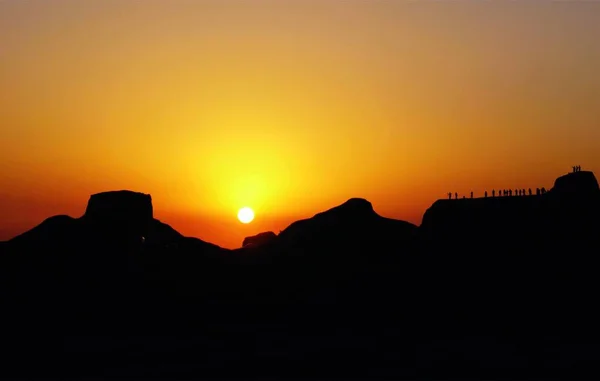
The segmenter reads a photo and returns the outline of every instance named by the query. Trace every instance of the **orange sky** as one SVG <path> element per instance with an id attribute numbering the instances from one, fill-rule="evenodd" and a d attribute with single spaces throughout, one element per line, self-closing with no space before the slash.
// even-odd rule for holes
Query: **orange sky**
<path id="1" fill-rule="evenodd" d="M 310 216 L 353 197 L 367 197 L 381 215 L 419 223 L 426 207 L 449 191 L 482 193 L 486 188 L 551 186 L 554 178 L 580 163 L 584 169 L 600 170 L 600 3 L 579 1 L 452 1 L 214 0 L 144 0 L 0 1 L 0 239 L 7 239 L 56 214 L 82 215 L 90 194 L 108 190 L 129 189 L 152 194 L 156 216 L 182 232 L 227 247 L 240 247 L 243 237 L 266 230 L 280 231 L 294 220 Z M 242 226 L 236 219 L 237 210 L 245 204 L 256 209 L 256 222 Z"/>

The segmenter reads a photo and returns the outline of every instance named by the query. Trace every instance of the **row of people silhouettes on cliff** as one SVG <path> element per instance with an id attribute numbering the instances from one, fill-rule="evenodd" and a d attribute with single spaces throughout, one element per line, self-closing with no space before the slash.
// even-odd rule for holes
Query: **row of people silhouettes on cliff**
<path id="1" fill-rule="evenodd" d="M 581 170 L 581 166 L 579 165 L 577 166 L 572 166 L 573 173 L 578 172 L 582 171 Z"/>
<path id="2" fill-rule="evenodd" d="M 523 189 L 514 189 L 516 190 L 508 189 L 501 190 L 495 191 L 497 190 L 492 190 L 491 195 L 493 197 L 500 197 L 523 196 L 528 196 L 526 195 L 532 196 L 533 192 L 531 188 L 527 190 Z M 536 189 L 536 195 L 546 194 L 546 189 L 543 187 Z M 448 192 L 448 198 L 452 200 L 452 192 Z M 454 199 L 458 199 L 459 197 L 458 193 L 454 193 Z M 485 191 L 484 196 L 486 199 L 488 196 L 488 191 Z M 471 200 L 474 196 L 474 193 L 471 191 L 470 196 Z M 464 199 L 467 197 L 463 196 L 462 198 Z"/>

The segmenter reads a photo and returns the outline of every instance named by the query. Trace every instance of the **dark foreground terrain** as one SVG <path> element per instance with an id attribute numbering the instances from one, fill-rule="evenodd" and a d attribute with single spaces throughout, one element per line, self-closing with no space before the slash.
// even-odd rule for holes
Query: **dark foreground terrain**
<path id="1" fill-rule="evenodd" d="M 541 195 L 438 201 L 426 212 L 421 227 L 378 216 L 368 201 L 357 198 L 306 220 L 296 222 L 278 235 L 267 233 L 245 239 L 243 249 L 226 250 L 197 239 L 184 237 L 153 217 L 150 196 L 126 191 L 92 195 L 84 217 L 56 216 L 11 241 L 0 243 L 0 296 L 1 300 L 0 377 L 133 377 L 177 379 L 275 377 L 404 378 L 599 378 L 600 340 L 598 302 L 598 233 L 600 229 L 600 190 L 592 172 L 579 172 L 560 177 L 550 191 Z"/>

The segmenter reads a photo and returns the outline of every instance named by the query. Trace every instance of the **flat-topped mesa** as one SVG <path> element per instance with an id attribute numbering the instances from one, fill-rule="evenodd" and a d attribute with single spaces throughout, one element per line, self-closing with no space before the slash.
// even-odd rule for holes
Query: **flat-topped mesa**
<path id="1" fill-rule="evenodd" d="M 153 219 L 153 209 L 151 196 L 147 194 L 124 190 L 118 191 L 105 192 L 92 195 L 89 200 L 87 206 L 86 211 L 82 219 L 87 222 L 102 228 L 104 231 L 117 232 L 121 235 L 126 235 L 145 236 Z"/>
<path id="2" fill-rule="evenodd" d="M 565 197 L 570 197 L 594 195 L 600 193 L 600 188 L 597 180 L 593 172 L 589 171 L 578 171 L 560 177 L 555 180 L 554 186 L 551 190 L 552 194 L 555 195 Z"/>

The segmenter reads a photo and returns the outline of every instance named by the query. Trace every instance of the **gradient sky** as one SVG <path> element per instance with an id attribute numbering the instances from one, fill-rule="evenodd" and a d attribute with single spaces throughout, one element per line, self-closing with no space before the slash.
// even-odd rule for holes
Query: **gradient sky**
<path id="1" fill-rule="evenodd" d="M 182 232 L 227 247 L 240 247 L 243 237 L 266 230 L 280 231 L 294 220 L 311 216 L 355 196 L 369 199 L 379 214 L 419 224 L 428 205 L 448 192 L 483 194 L 484 189 L 551 187 L 554 179 L 578 163 L 587 170 L 600 170 L 600 1 L 476 1 L 192 0 L 96 0 L 50 1 L 0 0 L 0 239 L 7 239 L 56 214 L 82 215 L 90 194 L 108 190 L 129 189 L 152 194 L 156 217 Z M 237 210 L 246 204 L 256 210 L 256 222 L 244 226 L 236 220 Z"/>

